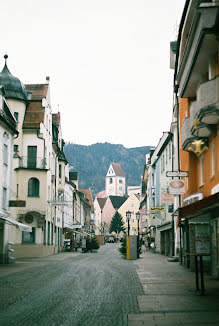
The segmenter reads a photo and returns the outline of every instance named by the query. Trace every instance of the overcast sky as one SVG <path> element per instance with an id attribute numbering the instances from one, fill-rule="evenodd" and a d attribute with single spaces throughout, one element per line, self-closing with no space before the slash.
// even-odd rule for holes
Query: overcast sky
<path id="1" fill-rule="evenodd" d="M 61 113 L 61 120 L 64 140 L 79 144 L 87 145 L 98 142 L 109 142 L 131 147 L 150 145 L 156 146 L 163 131 L 169 131 L 172 115 L 172 98 L 173 72 L 169 67 L 169 42 L 175 39 L 174 25 L 179 24 L 185 0 L 80 0 L 39 0 L 35 1 L 27 0 L 9 0 L 1 2 L 1 13 L 0 27 L 1 31 L 0 50 L 0 70 L 4 64 L 3 55 L 8 54 L 8 67 L 12 74 L 16 76 L 24 83 L 44 83 L 46 76 L 50 76 L 51 99 L 53 112 L 57 112 L 58 106 Z"/>

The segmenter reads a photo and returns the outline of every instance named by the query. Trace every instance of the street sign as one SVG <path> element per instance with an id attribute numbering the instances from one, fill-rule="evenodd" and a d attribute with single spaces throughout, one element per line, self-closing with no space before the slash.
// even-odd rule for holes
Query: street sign
<path id="1" fill-rule="evenodd" d="M 166 174 L 167 177 L 188 177 L 188 171 L 167 171 Z"/>
<path id="2" fill-rule="evenodd" d="M 151 207 L 151 209 L 150 207 L 151 211 L 164 211 L 164 207 Z"/>

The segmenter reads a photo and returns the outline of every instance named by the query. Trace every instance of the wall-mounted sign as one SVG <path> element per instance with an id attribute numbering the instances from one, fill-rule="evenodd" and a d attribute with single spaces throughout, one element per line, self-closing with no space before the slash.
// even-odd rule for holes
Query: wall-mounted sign
<path id="1" fill-rule="evenodd" d="M 169 184 L 169 188 L 170 194 L 177 195 L 184 194 L 185 192 L 185 184 L 184 180 L 179 179 L 176 179 L 172 180 Z"/>
<path id="2" fill-rule="evenodd" d="M 150 207 L 151 211 L 164 211 L 164 207 L 151 207 L 151 209 Z"/>
<path id="3" fill-rule="evenodd" d="M 9 207 L 25 207 L 26 205 L 26 201 L 18 200 L 10 200 L 9 203 Z"/>
<path id="4" fill-rule="evenodd" d="M 166 174 L 167 177 L 188 177 L 188 171 L 167 171 Z"/>
<path id="5" fill-rule="evenodd" d="M 199 192 L 201 193 L 195 193 L 191 195 L 184 198 L 183 201 L 183 206 L 186 206 L 191 204 L 202 199 L 203 199 L 203 193 Z"/>
<path id="6" fill-rule="evenodd" d="M 174 195 L 167 193 L 168 192 L 163 192 L 161 196 L 161 202 L 167 204 L 173 204 L 174 202 Z"/>

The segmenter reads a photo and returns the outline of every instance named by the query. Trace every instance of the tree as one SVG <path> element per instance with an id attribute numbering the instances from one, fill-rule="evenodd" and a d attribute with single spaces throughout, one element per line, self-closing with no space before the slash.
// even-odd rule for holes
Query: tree
<path id="1" fill-rule="evenodd" d="M 111 221 L 110 228 L 110 233 L 115 232 L 117 233 L 117 235 L 122 231 L 126 230 L 125 229 L 123 225 L 124 225 L 124 223 L 122 217 L 120 213 L 116 212 L 113 217 Z"/>

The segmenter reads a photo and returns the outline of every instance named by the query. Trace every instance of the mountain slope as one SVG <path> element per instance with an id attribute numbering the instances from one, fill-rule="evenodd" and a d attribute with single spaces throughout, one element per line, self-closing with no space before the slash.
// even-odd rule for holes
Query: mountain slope
<path id="1" fill-rule="evenodd" d="M 109 166 L 111 162 L 120 163 L 126 175 L 126 179 L 127 185 L 140 185 L 141 176 L 145 162 L 145 155 L 149 152 L 150 146 L 131 148 L 125 148 L 123 145 L 106 143 L 97 143 L 89 146 L 67 143 L 64 149 L 66 155 L 68 159 L 73 171 L 78 171 L 79 175 L 79 188 L 89 188 L 93 183 L 93 195 L 105 189 L 105 177 Z"/>

